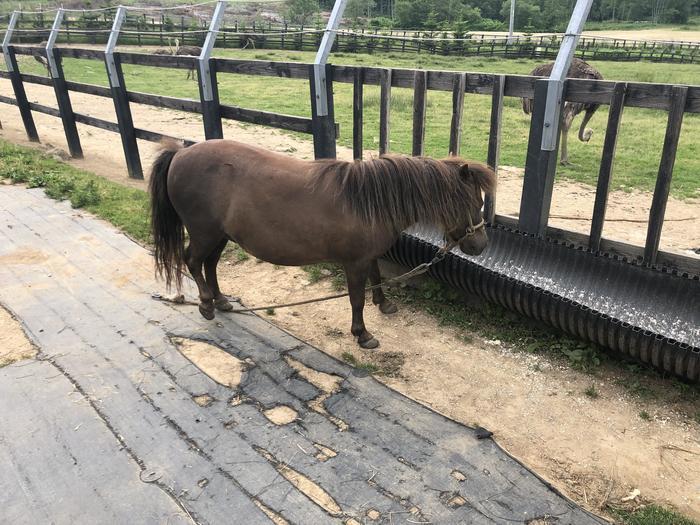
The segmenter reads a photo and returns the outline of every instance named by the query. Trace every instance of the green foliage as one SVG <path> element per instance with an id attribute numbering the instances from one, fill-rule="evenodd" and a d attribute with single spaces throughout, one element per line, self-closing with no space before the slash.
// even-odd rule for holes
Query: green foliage
<path id="1" fill-rule="evenodd" d="M 286 0 L 286 18 L 291 22 L 295 24 L 306 25 L 312 20 L 314 16 L 319 10 L 319 5 L 317 0 Z"/>
<path id="2" fill-rule="evenodd" d="M 666 509 L 657 505 L 646 505 L 633 511 L 613 508 L 610 509 L 611 513 L 618 520 L 621 525 L 699 525 L 696 521 L 690 519 L 672 510 Z"/>
<path id="3" fill-rule="evenodd" d="M 652 419 L 650 414 L 645 410 L 641 410 L 643 411 L 639 412 L 639 417 L 644 420 L 647 421 L 651 420 Z"/>

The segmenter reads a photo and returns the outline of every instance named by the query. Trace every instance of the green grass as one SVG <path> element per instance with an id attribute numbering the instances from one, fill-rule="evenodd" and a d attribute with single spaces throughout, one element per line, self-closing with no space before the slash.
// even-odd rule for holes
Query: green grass
<path id="1" fill-rule="evenodd" d="M 52 159 L 34 150 L 13 145 L 0 139 L 0 179 L 8 179 L 14 183 L 25 183 L 30 187 L 43 187 L 47 195 L 58 200 L 69 199 L 73 208 L 83 208 L 109 221 L 129 235 L 142 242 L 147 243 L 150 237 L 148 196 L 144 191 L 125 187 Z"/>
<path id="2" fill-rule="evenodd" d="M 664 138 L 667 114 L 659 110 L 626 108 L 619 137 L 612 188 L 626 190 L 637 189 L 649 191 L 654 189 Z M 310 117 L 308 81 L 244 75 L 219 74 L 219 91 L 222 102 L 249 108 Z M 453 57 L 389 53 L 349 54 L 331 55 L 330 62 L 338 64 L 498 73 L 527 74 L 540 62 L 531 60 L 510 60 L 486 57 Z M 700 66 L 691 64 L 666 64 L 643 62 L 593 62 L 606 79 L 700 85 Z M 700 133 L 700 114 L 686 114 L 671 189 L 672 195 L 683 198 L 700 196 L 700 141 L 694 140 Z M 597 178 L 607 119 L 607 110 L 604 105 L 595 115 L 589 127 L 595 130 L 591 143 L 578 142 L 573 129 L 569 140 L 572 166 L 558 168 L 559 176 L 594 185 Z M 185 81 L 185 71 L 140 66 L 124 65 L 125 81 L 130 90 L 194 99 L 198 99 L 197 82 Z M 478 160 L 486 160 L 490 112 L 490 96 L 467 94 L 465 98 L 465 116 L 463 124 L 462 156 Z M 524 167 L 530 119 L 522 113 L 519 99 L 508 97 L 504 105 L 504 130 L 501 148 L 501 165 Z M 437 157 L 447 156 L 451 113 L 451 92 L 429 91 L 425 144 L 425 154 Z M 394 88 L 392 92 L 391 121 L 391 151 L 410 154 L 412 143 L 412 89 Z M 340 144 L 350 147 L 352 143 L 352 88 L 351 84 L 335 83 L 334 90 L 336 119 L 340 126 Z M 284 61 L 312 62 L 314 53 L 277 50 L 243 50 L 217 49 L 215 54 L 222 57 Z M 364 147 L 369 150 L 378 150 L 379 90 L 377 86 L 365 86 Z M 63 62 L 68 80 L 107 85 L 104 64 L 99 61 L 68 59 Z M 41 65 L 30 57 L 20 57 L 22 71 L 43 74 Z M 169 132 L 178 135 L 174 125 Z M 147 128 L 149 123 L 135 123 Z"/>
<path id="3" fill-rule="evenodd" d="M 357 359 L 354 355 L 348 352 L 344 352 L 341 356 L 342 360 L 354 367 L 360 369 L 364 370 L 369 373 L 372 374 L 376 373 L 380 370 L 378 366 L 372 363 L 359 361 Z"/>
<path id="4" fill-rule="evenodd" d="M 698 522 L 690 519 L 672 510 L 661 507 L 657 505 L 647 505 L 633 511 L 611 508 L 609 509 L 611 513 L 621 525 L 698 525 Z"/>
<path id="5" fill-rule="evenodd" d="M 641 410 L 638 414 L 640 418 L 646 421 L 650 421 L 652 418 L 650 414 L 645 410 Z"/>
<path id="6" fill-rule="evenodd" d="M 301 267 L 307 274 L 309 282 L 313 284 L 325 279 L 330 279 L 333 287 L 336 291 L 340 291 L 346 288 L 346 281 L 344 271 L 339 265 L 330 263 L 319 263 Z"/>

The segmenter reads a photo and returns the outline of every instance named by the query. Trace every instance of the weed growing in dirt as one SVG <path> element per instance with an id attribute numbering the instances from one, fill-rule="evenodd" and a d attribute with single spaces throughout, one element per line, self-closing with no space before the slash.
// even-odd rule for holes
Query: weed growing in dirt
<path id="1" fill-rule="evenodd" d="M 655 505 L 646 505 L 633 511 L 609 507 L 611 514 L 623 525 L 699 525 L 696 521 L 689 519 L 674 511 Z"/>
<path id="2" fill-rule="evenodd" d="M 651 415 L 645 410 L 643 410 L 638 414 L 640 418 L 646 421 L 652 420 L 651 419 Z"/>
<path id="3" fill-rule="evenodd" d="M 243 262 L 250 259 L 250 255 L 237 244 L 232 242 L 229 242 L 222 253 L 222 258 L 228 259 L 233 256 L 237 262 Z"/>
<path id="4" fill-rule="evenodd" d="M 599 393 L 595 387 L 595 385 L 590 385 L 584 392 L 585 395 L 592 399 L 596 399 L 599 397 Z"/>
<path id="5" fill-rule="evenodd" d="M 346 278 L 343 270 L 339 265 L 330 263 L 321 263 L 301 267 L 308 274 L 309 282 L 313 284 L 325 279 L 330 278 L 333 288 L 337 291 L 344 290 L 346 285 Z"/>
<path id="6" fill-rule="evenodd" d="M 364 370 L 371 374 L 379 372 L 379 367 L 372 363 L 358 361 L 356 357 L 352 354 L 348 352 L 344 352 L 341 357 L 345 362 L 356 368 Z"/>

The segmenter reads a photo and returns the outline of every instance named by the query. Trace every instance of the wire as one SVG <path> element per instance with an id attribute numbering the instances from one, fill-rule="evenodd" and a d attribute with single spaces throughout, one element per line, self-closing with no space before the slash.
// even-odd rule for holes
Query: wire
<path id="1" fill-rule="evenodd" d="M 156 7 L 144 6 L 146 7 L 130 6 L 126 7 L 127 10 L 134 11 L 163 11 L 183 9 L 188 9 L 196 7 L 217 3 L 218 0 L 209 0 L 209 1 L 193 4 L 189 4 L 176 6 L 166 7 Z"/>

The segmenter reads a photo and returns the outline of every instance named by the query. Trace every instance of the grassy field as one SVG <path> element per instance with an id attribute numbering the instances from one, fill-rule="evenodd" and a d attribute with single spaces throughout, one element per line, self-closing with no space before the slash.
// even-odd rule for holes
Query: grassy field
<path id="1" fill-rule="evenodd" d="M 616 160 L 612 188 L 653 190 L 666 127 L 666 112 L 628 107 L 624 113 Z M 310 116 L 308 81 L 227 74 L 219 74 L 219 90 L 222 102 L 252 108 L 303 116 Z M 539 63 L 531 60 L 510 60 L 490 58 L 469 58 L 398 54 L 334 54 L 330 62 L 337 64 L 451 70 L 479 72 L 526 74 Z M 700 66 L 675 64 L 599 62 L 594 64 L 606 79 L 700 85 Z M 695 139 L 700 133 L 700 115 L 688 114 L 685 118 L 671 191 L 673 195 L 684 198 L 700 196 L 700 142 Z M 197 83 L 185 81 L 185 71 L 127 65 L 124 69 L 129 90 L 198 99 Z M 595 185 L 608 111 L 605 106 L 598 111 L 590 125 L 595 131 L 590 144 L 579 143 L 572 130 L 570 143 L 571 166 L 558 168 L 560 176 Z M 491 97 L 482 95 L 466 95 L 463 128 L 462 156 L 479 160 L 486 159 Z M 530 119 L 522 113 L 519 99 L 509 97 L 505 99 L 501 165 L 524 167 Z M 439 157 L 447 155 L 451 109 L 451 92 L 428 92 L 425 153 Z M 391 125 L 391 150 L 408 154 L 411 150 L 412 90 L 394 88 L 392 92 Z M 335 114 L 341 130 L 340 143 L 349 147 L 352 142 L 352 85 L 335 83 Z M 66 76 L 71 80 L 106 85 L 105 65 L 98 61 L 67 59 L 65 63 Z M 216 50 L 219 56 L 250 59 L 307 62 L 313 61 L 313 53 L 305 52 L 261 50 Z M 377 149 L 379 97 L 377 86 L 365 86 L 365 149 Z M 29 57 L 22 57 L 22 67 L 25 72 L 41 73 L 41 66 Z"/>

